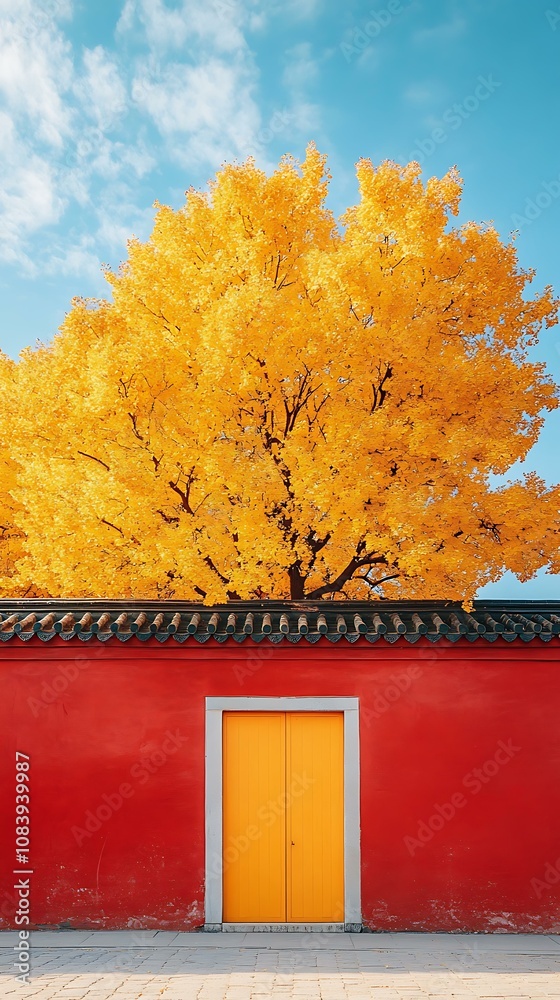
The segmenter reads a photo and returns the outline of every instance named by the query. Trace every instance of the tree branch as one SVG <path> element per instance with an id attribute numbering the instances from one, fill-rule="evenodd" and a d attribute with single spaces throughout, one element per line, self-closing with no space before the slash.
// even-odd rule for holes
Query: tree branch
<path id="1" fill-rule="evenodd" d="M 329 582 L 305 595 L 306 599 L 317 599 L 329 593 L 340 592 L 346 583 L 351 579 L 358 568 L 365 565 L 383 564 L 387 565 L 386 557 L 368 555 L 361 558 L 357 555 L 352 558 L 344 569 L 339 574 L 334 581 Z"/>
<path id="2" fill-rule="evenodd" d="M 157 508 L 156 513 L 160 514 L 164 521 L 169 524 L 175 524 L 179 523 L 179 518 L 174 516 L 167 515 L 163 510 Z"/>
<path id="3" fill-rule="evenodd" d="M 101 522 L 117 531 L 118 532 L 124 537 L 124 533 L 121 528 L 113 524 L 104 518 L 101 518 Z"/>
<path id="4" fill-rule="evenodd" d="M 186 480 L 186 484 L 185 491 L 181 490 L 177 483 L 173 483 L 173 481 L 169 481 L 168 484 L 173 491 L 181 498 L 181 502 L 183 509 L 187 511 L 190 515 L 195 515 L 190 505 L 190 499 L 189 501 L 191 487 L 194 480 L 194 466 L 190 472 Z"/>
<path id="5" fill-rule="evenodd" d="M 78 449 L 78 454 L 83 455 L 81 456 L 87 457 L 96 462 L 100 464 L 108 471 L 110 471 L 110 467 L 103 461 L 93 456 Z"/>
<path id="6" fill-rule="evenodd" d="M 378 587 L 385 582 L 394 579 L 401 577 L 399 572 L 394 574 L 388 575 L 376 581 L 372 581 L 369 579 L 367 574 L 357 578 L 362 580 L 369 586 L 373 589 Z"/>

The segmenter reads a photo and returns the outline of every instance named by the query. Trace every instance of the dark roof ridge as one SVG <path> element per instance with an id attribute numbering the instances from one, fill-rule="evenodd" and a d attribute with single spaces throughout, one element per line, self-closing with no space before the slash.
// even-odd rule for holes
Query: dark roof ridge
<path id="1" fill-rule="evenodd" d="M 67 597 L 63 598 L 0 598 L 0 613 L 8 609 L 45 608 L 59 609 L 65 607 L 81 608 L 142 609 L 195 609 L 202 612 L 221 611 L 249 611 L 298 610 L 311 612 L 338 609 L 343 613 L 355 608 L 363 611 L 416 610 L 463 609 L 460 601 L 444 600 L 395 600 L 381 599 L 366 601 L 354 600 L 318 601 L 262 600 L 232 601 L 225 603 L 204 604 L 200 602 L 183 599 L 99 598 Z M 478 599 L 473 602 L 475 610 L 496 611 L 502 607 L 505 611 L 526 610 L 531 613 L 540 608 L 555 611 L 560 609 L 560 600 L 537 599 L 527 600 L 494 600 Z"/>

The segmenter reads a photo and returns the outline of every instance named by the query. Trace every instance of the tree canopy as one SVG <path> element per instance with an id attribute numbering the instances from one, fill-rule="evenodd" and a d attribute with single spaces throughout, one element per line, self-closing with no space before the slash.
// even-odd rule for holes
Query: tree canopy
<path id="1" fill-rule="evenodd" d="M 546 412 L 558 406 L 557 390 L 543 366 L 528 355 L 542 327 L 556 324 L 558 304 L 549 288 L 531 298 L 526 293 L 534 273 L 520 270 L 514 245 L 502 242 L 492 225 L 452 223 L 459 210 L 461 181 L 456 171 L 422 182 L 419 164 L 358 162 L 359 200 L 337 223 L 326 203 L 329 176 L 325 158 L 311 145 L 301 165 L 286 156 L 269 177 L 251 160 L 222 168 L 206 192 L 190 190 L 179 211 L 159 205 L 151 238 L 130 241 L 128 259 L 115 274 L 107 271 L 113 301 L 76 299 L 53 343 L 24 351 L 17 363 L 1 358 L 0 586 L 4 595 L 163 597 L 205 600 L 402 597 L 470 600 L 480 586 L 509 570 L 525 581 L 542 567 L 559 572 L 559 488 L 548 488 L 533 472 L 505 485 L 492 485 L 535 444 Z"/>

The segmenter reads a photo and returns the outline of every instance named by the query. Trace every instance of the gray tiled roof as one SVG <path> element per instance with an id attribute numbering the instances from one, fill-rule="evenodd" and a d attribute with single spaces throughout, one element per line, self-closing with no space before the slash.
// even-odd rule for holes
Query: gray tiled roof
<path id="1" fill-rule="evenodd" d="M 291 602 L 237 602 L 225 605 L 208 606 L 180 601 L 61 600 L 0 600 L 0 640 L 18 639 L 47 641 L 57 635 L 66 640 L 165 640 L 205 642 L 209 640 L 230 641 L 315 642 L 321 640 L 354 642 L 361 638 L 371 643 L 381 640 L 391 643 L 401 640 L 414 642 L 423 636 L 431 641 L 520 640 L 524 641 L 557 639 L 560 633 L 560 602 L 478 601 L 470 615 L 453 602 L 405 601 L 295 603 Z"/>

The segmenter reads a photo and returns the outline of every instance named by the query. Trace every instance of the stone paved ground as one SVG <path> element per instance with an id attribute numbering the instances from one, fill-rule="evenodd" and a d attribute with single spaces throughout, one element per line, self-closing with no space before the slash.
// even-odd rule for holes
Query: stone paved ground
<path id="1" fill-rule="evenodd" d="M 177 934 L 173 932 L 36 932 L 32 937 L 32 980 L 26 987 L 14 980 L 12 947 L 17 937 L 11 932 L 0 933 L 0 997 L 57 1000 L 262 1000 L 267 997 L 306 1000 L 403 1000 L 407 998 L 503 1000 L 507 998 L 560 998 L 560 937 L 541 935 L 318 934 Z"/>

